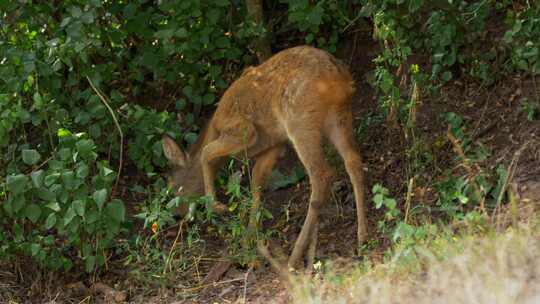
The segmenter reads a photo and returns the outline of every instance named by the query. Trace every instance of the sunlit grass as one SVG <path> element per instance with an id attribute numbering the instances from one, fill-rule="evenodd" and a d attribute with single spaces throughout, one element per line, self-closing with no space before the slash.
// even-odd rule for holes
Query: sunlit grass
<path id="1" fill-rule="evenodd" d="M 375 265 L 365 262 L 351 270 L 334 269 L 330 266 L 323 267 L 312 277 L 292 277 L 290 287 L 293 303 L 487 303 L 539 303 L 540 297 L 540 232 L 539 217 L 537 216 L 527 222 L 511 227 L 500 233 L 490 231 L 479 234 L 470 233 L 458 235 L 447 232 L 439 233 L 434 237 L 419 245 L 413 245 L 406 248 L 397 246 L 385 261 Z"/>

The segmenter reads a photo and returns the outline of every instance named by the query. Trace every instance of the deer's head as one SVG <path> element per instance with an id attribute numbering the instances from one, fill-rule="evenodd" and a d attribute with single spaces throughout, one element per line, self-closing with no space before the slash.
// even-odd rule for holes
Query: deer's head
<path id="1" fill-rule="evenodd" d="M 182 150 L 174 140 L 167 136 L 164 136 L 162 141 L 164 153 L 170 164 L 170 170 L 168 176 L 168 185 L 176 191 L 176 195 L 180 196 L 180 195 L 189 197 L 194 196 L 202 196 L 204 193 L 204 184 L 201 169 L 200 162 L 192 156 Z"/>

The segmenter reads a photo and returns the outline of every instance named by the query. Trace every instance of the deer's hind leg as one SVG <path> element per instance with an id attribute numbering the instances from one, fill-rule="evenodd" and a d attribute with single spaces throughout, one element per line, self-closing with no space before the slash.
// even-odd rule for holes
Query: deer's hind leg
<path id="1" fill-rule="evenodd" d="M 357 147 L 353 134 L 352 115 L 349 105 L 340 107 L 335 111 L 331 112 L 326 121 L 326 133 L 328 138 L 335 147 L 342 158 L 344 162 L 346 170 L 352 182 L 356 204 L 357 214 L 357 236 L 359 245 L 363 244 L 367 239 L 367 223 L 364 202 L 364 192 L 365 190 L 362 159 Z"/>
<path id="2" fill-rule="evenodd" d="M 320 131 L 320 127 L 314 125 L 312 129 L 304 125 L 289 129 L 293 131 L 288 134 L 300 159 L 305 167 L 308 174 L 311 187 L 311 193 L 308 211 L 303 226 L 294 246 L 293 250 L 288 263 L 290 267 L 294 268 L 305 255 L 309 245 L 315 246 L 317 239 L 317 235 L 318 219 L 321 207 L 329 200 L 329 185 L 333 175 L 333 171 L 330 167 L 325 159 L 322 147 L 322 135 Z"/>

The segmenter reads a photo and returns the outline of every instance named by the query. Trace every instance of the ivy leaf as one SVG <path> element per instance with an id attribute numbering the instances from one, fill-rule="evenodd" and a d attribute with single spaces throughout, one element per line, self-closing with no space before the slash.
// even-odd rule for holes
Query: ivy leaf
<path id="1" fill-rule="evenodd" d="M 82 200 L 76 200 L 72 202 L 73 206 L 73 207 L 77 215 L 82 216 L 80 217 L 84 216 L 85 212 L 85 202 Z"/>
<path id="2" fill-rule="evenodd" d="M 47 204 L 44 206 L 56 212 L 60 211 L 61 209 L 60 205 L 56 202 L 51 202 Z"/>
<path id="3" fill-rule="evenodd" d="M 213 104 L 216 98 L 214 94 L 210 93 L 208 93 L 203 96 L 203 104 L 205 105 L 209 105 Z"/>
<path id="4" fill-rule="evenodd" d="M 125 208 L 123 202 L 119 200 L 112 200 L 106 207 L 106 211 L 107 213 L 110 217 L 112 219 L 117 223 L 122 223 L 125 219 Z"/>
<path id="5" fill-rule="evenodd" d="M 18 195 L 20 196 L 15 196 L 11 201 L 13 212 L 17 213 L 17 212 L 23 208 L 25 201 L 25 197 L 22 195 Z"/>
<path id="6" fill-rule="evenodd" d="M 64 226 L 67 226 L 73 219 L 76 215 L 76 213 L 72 207 L 69 207 L 64 217 Z"/>
<path id="7" fill-rule="evenodd" d="M 100 210 L 101 210 L 104 204 L 107 199 L 107 190 L 105 189 L 100 189 L 102 190 L 98 190 L 93 193 L 93 198 L 97 205 Z"/>
<path id="8" fill-rule="evenodd" d="M 51 213 L 47 218 L 45 224 L 45 229 L 49 229 L 53 228 L 57 221 L 57 217 L 55 213 Z"/>
<path id="9" fill-rule="evenodd" d="M 41 212 L 41 208 L 36 204 L 29 204 L 25 209 L 24 213 L 25 217 L 26 217 L 32 221 L 32 223 L 36 223 L 40 216 L 42 211 Z"/>
<path id="10" fill-rule="evenodd" d="M 41 200 L 46 201 L 54 201 L 56 198 L 56 194 L 52 191 L 48 189 L 44 188 L 38 188 L 35 193 Z"/>
<path id="11" fill-rule="evenodd" d="M 95 149 L 95 145 L 93 141 L 94 140 L 86 139 L 82 139 L 84 140 L 79 140 L 76 144 L 77 151 L 78 151 L 83 158 L 90 158 L 91 155 L 92 157 L 92 153 Z"/>
<path id="12" fill-rule="evenodd" d="M 34 187 L 37 188 L 41 187 L 43 183 L 44 177 L 44 172 L 43 170 L 39 170 L 31 173 L 31 177 Z"/>
<path id="13" fill-rule="evenodd" d="M 23 192 L 25 187 L 29 180 L 29 179 L 26 175 L 22 174 L 18 174 L 16 175 L 12 175 L 8 176 L 6 180 L 6 184 L 7 188 L 11 193 L 16 194 Z"/>

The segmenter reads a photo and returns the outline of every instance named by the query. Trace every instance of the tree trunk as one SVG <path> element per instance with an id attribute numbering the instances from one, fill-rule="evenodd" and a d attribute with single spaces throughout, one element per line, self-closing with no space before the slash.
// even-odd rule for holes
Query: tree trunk
<path id="1" fill-rule="evenodd" d="M 259 25 L 264 26 L 264 18 L 262 0 L 245 0 L 247 11 L 247 19 L 254 22 Z M 263 62 L 271 56 L 271 51 L 270 44 L 266 36 L 257 38 L 254 43 L 255 51 L 258 59 L 261 64 Z"/>

